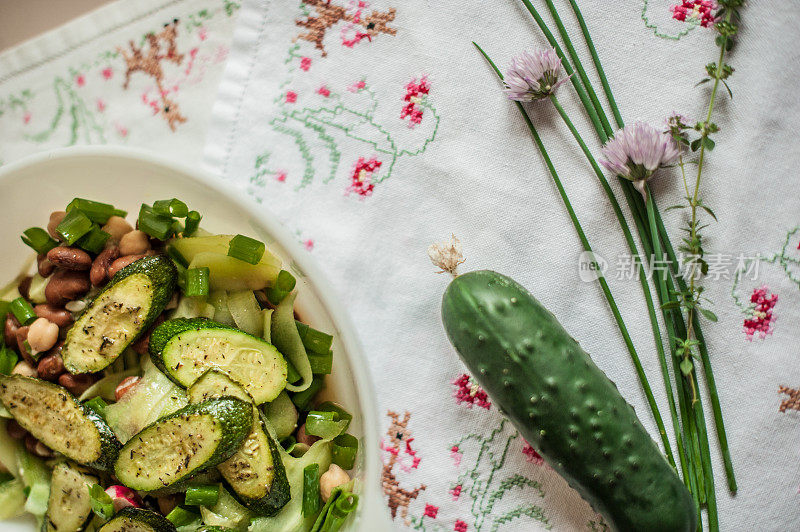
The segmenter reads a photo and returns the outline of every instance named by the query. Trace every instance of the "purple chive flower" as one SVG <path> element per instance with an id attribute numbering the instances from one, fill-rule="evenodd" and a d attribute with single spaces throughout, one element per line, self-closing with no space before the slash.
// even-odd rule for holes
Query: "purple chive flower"
<path id="1" fill-rule="evenodd" d="M 525 51 L 511 59 L 511 65 L 506 73 L 504 81 L 506 87 L 504 91 L 509 99 L 521 102 L 528 102 L 544 98 L 554 93 L 558 86 L 562 84 L 567 79 L 558 80 L 561 67 L 561 60 L 553 48 L 536 50 L 532 53 Z"/>
<path id="2" fill-rule="evenodd" d="M 605 168 L 620 176 L 633 182 L 634 187 L 645 196 L 645 183 L 659 167 L 673 162 L 680 154 L 679 148 L 670 134 L 661 132 L 647 123 L 638 121 L 618 131 L 602 148 L 602 158 L 600 162 Z"/>

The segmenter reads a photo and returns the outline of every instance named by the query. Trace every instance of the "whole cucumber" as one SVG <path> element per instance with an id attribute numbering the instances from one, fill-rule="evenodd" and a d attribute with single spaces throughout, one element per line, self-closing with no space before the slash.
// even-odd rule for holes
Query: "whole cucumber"
<path id="1" fill-rule="evenodd" d="M 442 318 L 448 337 L 476 379 L 524 437 L 570 485 L 602 515 L 613 529 L 623 531 L 695 532 L 697 525 L 697 516 L 691 496 L 616 387 L 548 310 L 520 285 L 508 277 L 492 271 L 476 271 L 457 276 L 443 295 Z"/>

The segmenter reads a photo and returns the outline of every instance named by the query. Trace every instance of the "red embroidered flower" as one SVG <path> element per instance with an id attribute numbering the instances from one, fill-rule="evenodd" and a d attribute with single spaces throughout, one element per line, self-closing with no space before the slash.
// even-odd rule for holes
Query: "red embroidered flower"
<path id="1" fill-rule="evenodd" d="M 276 172 L 275 179 L 279 182 L 286 182 L 287 177 L 287 173 L 286 172 L 281 170 Z"/>
<path id="2" fill-rule="evenodd" d="M 459 484 L 449 490 L 449 493 L 452 495 L 453 501 L 457 501 L 460 496 L 462 489 L 462 485 Z"/>
<path id="3" fill-rule="evenodd" d="M 331 93 L 329 89 L 324 85 L 317 90 L 317 93 L 325 97 L 329 97 Z"/>
<path id="4" fill-rule="evenodd" d="M 744 320 L 744 331 L 748 340 L 752 340 L 757 333 L 762 340 L 773 331 L 773 322 L 775 318 L 773 314 L 773 310 L 778 300 L 778 295 L 770 293 L 769 289 L 766 285 L 754 290 L 750 298 L 751 306 L 750 308 L 751 316 Z"/>
<path id="5" fill-rule="evenodd" d="M 102 75 L 105 80 L 107 80 L 111 79 L 113 75 L 113 71 L 111 67 L 105 67 L 101 72 Z"/>
<path id="6" fill-rule="evenodd" d="M 485 391 L 466 374 L 463 374 L 452 382 L 454 388 L 453 396 L 458 404 L 466 403 L 466 406 L 471 408 L 473 404 L 486 409 L 490 409 L 491 404 Z"/>
<path id="7" fill-rule="evenodd" d="M 366 83 L 363 79 L 359 81 L 355 82 L 349 86 L 347 90 L 351 92 L 356 93 L 362 90 L 366 87 Z"/>
<path id="8" fill-rule="evenodd" d="M 79 74 L 81 75 L 76 76 L 75 81 L 76 85 L 79 87 L 83 87 L 85 84 L 85 77 L 83 74 Z"/>
<path id="9" fill-rule="evenodd" d="M 435 519 L 437 516 L 439 509 L 439 507 L 430 504 L 426 504 L 424 512 L 424 515 Z"/>
<path id="10" fill-rule="evenodd" d="M 715 22 L 715 11 L 718 5 L 712 0 L 682 0 L 680 5 L 674 5 L 670 7 L 674 19 L 680 21 L 688 21 L 698 23 L 703 27 L 708 27 Z"/>
<path id="11" fill-rule="evenodd" d="M 308 251 L 312 251 L 314 247 L 314 241 L 310 239 L 308 239 L 303 243 L 306 250 Z"/>
<path id="12" fill-rule="evenodd" d="M 458 446 L 459 445 L 455 445 L 451 448 L 450 455 L 453 460 L 455 467 L 459 467 L 461 463 L 462 457 L 463 459 L 463 454 Z"/>
<path id="13" fill-rule="evenodd" d="M 22 119 L 24 124 L 29 124 L 31 120 L 32 116 L 30 112 L 28 111 L 26 111 L 23 115 Z"/>
<path id="14" fill-rule="evenodd" d="M 533 463 L 538 466 L 538 465 L 542 465 L 544 461 L 540 454 L 526 441 L 524 441 L 522 452 L 526 457 L 526 461 Z"/>
<path id="15" fill-rule="evenodd" d="M 418 80 L 414 77 L 406 86 L 406 93 L 403 99 L 406 103 L 403 107 L 400 114 L 401 120 L 409 117 L 409 127 L 413 127 L 421 122 L 423 115 L 423 108 L 419 105 L 430 92 L 430 87 L 427 76 L 423 76 Z"/>
<path id="16" fill-rule="evenodd" d="M 457 532 L 467 532 L 468 528 L 468 527 L 467 523 L 459 519 L 455 521 L 454 527 L 454 531 Z"/>
<path id="17" fill-rule="evenodd" d="M 297 93 L 293 91 L 288 91 L 286 94 L 285 99 L 286 103 L 295 103 L 297 100 Z"/>
<path id="18" fill-rule="evenodd" d="M 98 98 L 96 102 L 97 109 L 100 113 L 104 112 L 106 108 L 106 104 L 103 99 Z"/>
<path id="19" fill-rule="evenodd" d="M 368 160 L 361 156 L 353 166 L 351 174 L 351 182 L 347 189 L 347 193 L 354 192 L 364 197 L 372 195 L 374 188 L 374 184 L 372 181 L 373 176 L 381 166 L 382 162 L 373 157 Z"/>
<path id="20" fill-rule="evenodd" d="M 312 61 L 313 60 L 309 57 L 302 57 L 300 63 L 300 69 L 307 72 L 310 68 Z"/>

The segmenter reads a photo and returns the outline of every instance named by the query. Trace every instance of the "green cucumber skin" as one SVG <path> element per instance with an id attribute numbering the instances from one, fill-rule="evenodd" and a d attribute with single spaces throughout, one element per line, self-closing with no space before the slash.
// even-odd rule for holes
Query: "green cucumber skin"
<path id="1" fill-rule="evenodd" d="M 99 528 L 98 532 L 108 532 L 114 529 L 115 521 L 125 518 L 140 522 L 148 527 L 154 532 L 176 532 L 176 528 L 171 522 L 161 515 L 155 512 L 149 510 L 130 507 L 122 509 L 112 518 Z"/>
<path id="2" fill-rule="evenodd" d="M 153 298 L 150 309 L 138 333 L 131 338 L 126 347 L 130 346 L 140 338 L 152 325 L 165 308 L 171 299 L 177 284 L 178 272 L 171 259 L 163 255 L 145 257 L 132 263 L 116 273 L 106 286 L 98 293 L 88 307 L 90 307 L 104 294 L 121 281 L 133 274 L 144 273 L 152 280 L 154 287 Z M 80 316 L 68 333 L 62 354 L 68 371 L 73 372 L 69 359 L 69 345 L 72 331 L 81 331 L 81 320 Z M 98 368 L 93 371 L 99 371 L 104 368 Z M 108 365 L 115 361 L 109 360 Z"/>
<path id="3" fill-rule="evenodd" d="M 554 316 L 523 287 L 502 274 L 485 270 L 459 275 L 448 287 L 443 297 L 442 318 L 448 337 L 473 375 L 529 443 L 533 445 L 554 469 L 597 510 L 614 530 L 695 532 L 697 524 L 697 515 L 691 496 L 614 384 L 568 334 Z"/>
<path id="4" fill-rule="evenodd" d="M 239 449 L 252 428 L 253 416 L 252 405 L 234 397 L 225 397 L 189 405 L 173 413 L 158 420 L 145 428 L 132 438 L 120 451 L 120 456 L 126 456 L 132 446 L 136 444 L 138 435 L 143 434 L 153 427 L 159 424 L 177 417 L 199 414 L 209 414 L 215 417 L 221 423 L 223 436 L 212 456 L 204 463 L 169 485 L 151 492 L 158 495 L 165 489 L 183 488 L 190 483 L 197 474 L 216 466 L 228 459 Z M 114 472 L 119 480 L 124 484 L 135 489 L 135 479 L 125 478 L 124 472 L 118 470 L 115 463 Z"/>
<path id="5" fill-rule="evenodd" d="M 122 446 L 114 433 L 99 414 L 79 401 L 71 393 L 61 386 L 53 383 L 20 375 L 14 375 L 8 376 L 0 375 L 0 386 L 6 386 L 16 380 L 36 381 L 37 385 L 50 388 L 55 393 L 62 393 L 77 405 L 84 416 L 90 420 L 98 431 L 101 442 L 100 456 L 93 462 L 82 464 L 101 471 L 111 471 Z M 39 439 L 44 438 L 38 430 L 41 427 L 23 427 Z M 13 416 L 14 410 L 8 409 Z M 66 456 L 74 460 L 75 458 Z"/>

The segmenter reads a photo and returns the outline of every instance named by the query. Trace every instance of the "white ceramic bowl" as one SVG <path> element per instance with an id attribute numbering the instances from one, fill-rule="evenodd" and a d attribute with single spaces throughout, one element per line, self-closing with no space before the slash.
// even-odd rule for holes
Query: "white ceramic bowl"
<path id="1" fill-rule="evenodd" d="M 341 306 L 318 266 L 287 230 L 274 219 L 266 209 L 248 198 L 244 192 L 206 172 L 171 162 L 148 153 L 129 149 L 102 146 L 68 148 L 30 157 L 0 168 L 0 210 L 3 214 L 3 230 L 0 234 L 0 286 L 18 274 L 23 260 L 30 255 L 30 250 L 20 240 L 20 233 L 29 226 L 45 226 L 50 212 L 63 209 L 72 198 L 81 197 L 110 203 L 129 212 L 128 220 L 134 220 L 141 204 L 174 197 L 179 198 L 203 215 L 202 227 L 215 233 L 230 234 L 241 233 L 260 239 L 284 260 L 284 269 L 288 266 L 298 279 L 297 309 L 310 324 L 335 335 L 333 373 L 328 377 L 325 395 L 343 404 L 354 416 L 350 431 L 360 439 L 359 457 L 355 470 L 360 486 L 360 505 L 352 530 L 385 530 L 388 524 L 380 483 L 380 462 L 378 452 L 379 429 L 374 392 L 360 347 L 346 309 Z M 0 531 L 31 532 L 30 521 L 0 522 Z"/>

